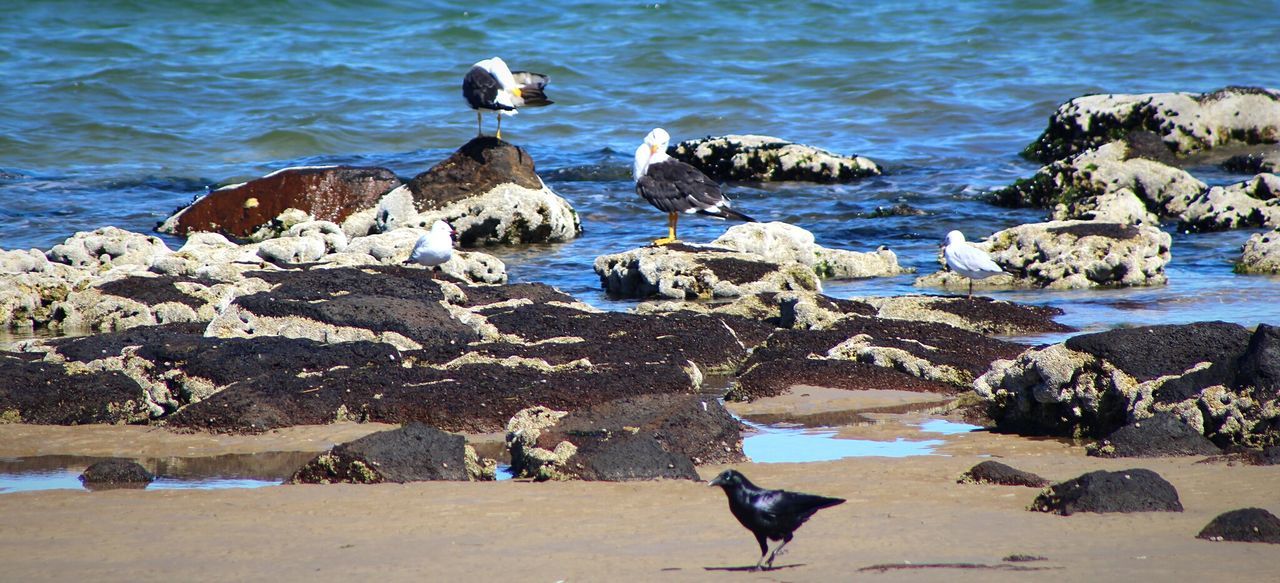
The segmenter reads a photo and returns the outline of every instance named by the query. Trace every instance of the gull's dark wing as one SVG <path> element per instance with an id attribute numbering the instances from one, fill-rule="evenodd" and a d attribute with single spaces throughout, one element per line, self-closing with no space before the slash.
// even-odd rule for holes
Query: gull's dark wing
<path id="1" fill-rule="evenodd" d="M 532 107 L 543 106 L 554 103 L 547 98 L 544 92 L 544 88 L 549 82 L 549 76 L 525 71 L 515 71 L 511 73 L 521 89 L 522 106 Z"/>
<path id="2" fill-rule="evenodd" d="M 712 207 L 724 200 L 719 186 L 716 182 L 688 164 L 674 160 L 667 160 L 649 166 L 645 176 L 637 181 L 637 190 L 646 200 L 664 212 L 684 212 Z"/>
<path id="3" fill-rule="evenodd" d="M 507 110 L 513 108 L 497 103 L 496 99 L 502 85 L 487 71 L 481 67 L 476 66 L 471 68 L 463 80 L 462 91 L 470 107 L 474 109 Z"/>

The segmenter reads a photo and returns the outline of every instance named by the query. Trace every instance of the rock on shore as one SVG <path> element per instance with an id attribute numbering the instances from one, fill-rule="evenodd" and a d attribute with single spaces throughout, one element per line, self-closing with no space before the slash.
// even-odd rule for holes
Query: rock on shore
<path id="1" fill-rule="evenodd" d="M 815 147 L 792 143 L 775 137 L 755 135 L 729 135 L 684 141 L 672 147 L 667 152 L 673 157 L 697 168 L 716 181 L 759 182 L 798 181 L 825 183 L 844 183 L 883 173 L 881 167 L 870 159 L 860 156 L 843 156 Z"/>
<path id="2" fill-rule="evenodd" d="M 1241 257 L 1236 264 L 1235 269 L 1236 273 L 1244 273 L 1273 274 L 1280 273 L 1280 227 L 1268 232 L 1258 233 L 1251 236 L 1243 246 Z"/>
<path id="3" fill-rule="evenodd" d="M 973 384 L 977 394 L 988 403 L 990 415 L 1002 430 L 1030 434 L 1101 438 L 1130 423 L 1168 412 L 1219 446 L 1264 447 L 1280 443 L 1280 367 L 1280 331 L 1264 323 L 1252 332 L 1238 325 L 1219 322 L 1204 322 L 1185 325 L 1164 325 L 1122 329 L 1077 336 L 1058 344 L 1029 350 L 1012 360 L 998 361 Z"/>

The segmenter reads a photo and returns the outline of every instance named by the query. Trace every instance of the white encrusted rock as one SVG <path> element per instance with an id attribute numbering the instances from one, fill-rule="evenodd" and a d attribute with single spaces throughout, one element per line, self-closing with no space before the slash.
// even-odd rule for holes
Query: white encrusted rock
<path id="1" fill-rule="evenodd" d="M 870 159 L 860 156 L 844 156 L 811 146 L 791 142 L 774 137 L 758 135 L 728 135 L 685 141 L 672 148 L 669 153 L 677 159 L 695 166 L 712 178 L 722 181 L 749 181 L 753 182 L 798 181 L 829 183 L 842 183 L 882 173 L 880 166 Z"/>
<path id="2" fill-rule="evenodd" d="M 1280 141 L 1280 91 L 1253 87 L 1228 87 L 1211 93 L 1098 94 L 1079 97 L 1062 104 L 1051 117 L 1048 128 L 1027 150 L 1027 154 L 1043 162 L 1062 159 L 1079 152 L 1102 145 L 1133 129 L 1147 129 L 1157 132 L 1163 142 L 1180 156 L 1223 145 L 1270 143 Z"/>
<path id="3" fill-rule="evenodd" d="M 512 183 L 503 183 L 482 194 L 450 203 L 438 209 L 419 212 L 415 209 L 409 187 L 403 186 L 384 196 L 378 207 L 375 230 L 384 232 L 404 227 L 427 229 L 437 220 L 444 220 L 454 228 L 460 246 L 466 247 L 505 244 L 560 242 L 571 240 L 581 234 L 581 224 L 577 214 L 569 203 L 545 185 L 540 189 L 531 189 Z"/>
<path id="4" fill-rule="evenodd" d="M 719 247 L 761 256 L 765 260 L 778 263 L 797 262 L 812 268 L 819 277 L 830 278 L 852 278 L 890 276 L 910 272 L 898 264 L 896 254 L 884 247 L 872 252 L 859 252 L 825 248 L 816 244 L 812 233 L 800 227 L 779 222 L 737 224 L 729 228 L 725 233 L 710 243 L 711 247 Z"/>
<path id="5" fill-rule="evenodd" d="M 756 254 L 738 252 L 715 247 L 684 244 L 673 244 L 665 246 L 652 246 L 596 257 L 594 268 L 606 292 L 626 297 L 645 298 L 655 296 L 672 299 L 701 299 L 730 298 L 759 293 L 799 290 L 820 291 L 821 285 L 811 267 L 794 261 L 782 263 L 768 261 Z"/>
<path id="6" fill-rule="evenodd" d="M 1100 218 L 1098 209 L 1104 209 L 1103 215 L 1126 216 L 1137 222 L 1131 224 L 1157 225 L 1158 220 L 1155 215 L 1176 216 L 1184 210 L 1189 202 L 1207 189 L 1207 185 L 1184 171 L 1155 160 L 1130 156 L 1129 145 L 1122 141 L 1114 141 L 1043 167 L 1030 180 L 1023 180 L 994 194 L 997 201 L 1010 206 L 1052 207 L 1054 220 Z M 1147 212 L 1140 211 L 1126 195 L 1138 193 Z M 1105 208 L 1118 204 L 1124 206 L 1118 211 Z"/>
<path id="7" fill-rule="evenodd" d="M 1264 173 L 1242 182 L 1225 186 L 1215 186 L 1193 200 L 1179 216 L 1179 230 L 1205 232 L 1244 228 L 1269 227 L 1280 227 L 1280 176 Z"/>
<path id="8" fill-rule="evenodd" d="M 172 253 L 163 241 L 156 237 L 139 234 L 113 227 L 104 227 L 90 232 L 79 232 L 53 248 L 46 254 L 50 260 L 75 266 L 103 270 L 126 265 L 149 267 L 156 258 Z"/>
<path id="9" fill-rule="evenodd" d="M 998 232 L 985 241 L 971 243 L 976 247 L 989 253 L 995 261 L 1015 277 L 1010 281 L 990 284 L 1057 289 L 1071 289 L 1110 286 L 1118 287 L 1160 285 L 1168 282 L 1163 268 L 1170 259 L 1171 235 L 1153 227 L 1084 221 L 1056 221 L 1022 225 Z M 949 271 L 941 271 L 917 279 L 916 286 L 967 287 L 968 279 Z"/>
<path id="10" fill-rule="evenodd" d="M 1243 246 L 1242 255 L 1235 268 L 1237 273 L 1250 274 L 1275 274 L 1280 273 L 1280 227 L 1269 232 L 1253 234 Z"/>

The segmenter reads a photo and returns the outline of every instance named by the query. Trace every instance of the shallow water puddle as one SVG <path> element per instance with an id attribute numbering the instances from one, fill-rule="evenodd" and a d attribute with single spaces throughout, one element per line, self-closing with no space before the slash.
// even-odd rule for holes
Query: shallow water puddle
<path id="1" fill-rule="evenodd" d="M 961 434 L 984 429 L 983 427 L 975 425 L 950 421 L 943 419 L 932 419 L 916 425 L 924 432 L 935 433 L 940 433 L 946 435 Z"/>
<path id="2" fill-rule="evenodd" d="M 145 489 L 199 489 L 252 488 L 279 485 L 297 469 L 316 456 L 316 452 L 269 452 L 256 454 L 236 454 L 190 458 L 175 457 L 143 459 L 138 462 L 158 477 Z M 39 490 L 62 489 L 86 490 L 78 477 L 89 465 L 107 458 L 96 457 L 51 455 L 13 458 L 0 458 L 0 494 Z"/>
<path id="3" fill-rule="evenodd" d="M 815 429 L 774 425 L 760 425 L 744 420 L 742 421 L 756 432 L 744 438 L 744 453 L 755 463 L 787 463 L 827 461 L 851 457 L 904 457 L 934 454 L 934 448 L 945 443 L 942 439 L 912 440 L 899 437 L 892 441 L 884 441 L 837 438 L 834 428 Z M 954 434 L 967 430 L 946 428 Z M 950 425 L 964 425 L 944 421 L 935 420 Z M 935 423 L 932 427 L 944 427 Z M 946 431 L 930 430 L 945 433 Z"/>

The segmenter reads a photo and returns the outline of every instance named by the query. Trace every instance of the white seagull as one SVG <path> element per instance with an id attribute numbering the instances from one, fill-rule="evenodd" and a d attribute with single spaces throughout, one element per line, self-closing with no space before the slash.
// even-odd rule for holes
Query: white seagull
<path id="1" fill-rule="evenodd" d="M 512 72 L 501 58 L 493 57 L 474 64 L 463 79 L 462 92 L 469 105 L 477 113 L 478 135 L 483 135 L 481 110 L 493 111 L 497 113 L 497 127 L 496 138 L 501 139 L 501 120 L 503 115 L 515 115 L 520 107 L 544 106 L 553 103 L 547 99 L 543 89 L 549 81 L 549 76 L 523 71 Z"/>
<path id="2" fill-rule="evenodd" d="M 453 237 L 454 231 L 450 225 L 442 220 L 438 220 L 433 224 L 429 233 L 420 236 L 410 253 L 407 263 L 415 263 L 427 267 L 436 267 L 450 260 L 453 254 Z"/>
<path id="3" fill-rule="evenodd" d="M 963 234 L 957 230 L 953 230 L 947 233 L 943 254 L 947 266 L 951 270 L 969 278 L 969 297 L 972 297 L 973 279 L 982 279 L 1006 273 L 986 252 L 979 249 L 966 242 Z"/>
<path id="4" fill-rule="evenodd" d="M 724 198 L 719 185 L 700 171 L 689 164 L 671 158 L 666 152 L 671 137 L 663 128 L 655 128 L 645 138 L 643 144 L 636 149 L 633 173 L 638 194 L 655 207 L 668 214 L 668 236 L 652 241 L 656 245 L 665 245 L 677 240 L 676 231 L 679 213 L 700 214 L 722 219 L 730 218 L 750 222 L 756 220 L 730 208 L 730 201 Z"/>

